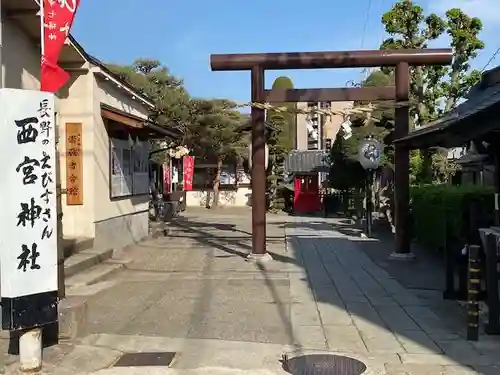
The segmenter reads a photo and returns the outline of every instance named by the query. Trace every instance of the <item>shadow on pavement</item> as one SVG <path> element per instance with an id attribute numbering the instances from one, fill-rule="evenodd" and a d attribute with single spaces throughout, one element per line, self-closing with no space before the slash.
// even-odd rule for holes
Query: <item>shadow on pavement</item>
<path id="1" fill-rule="evenodd" d="M 443 315 L 438 311 L 445 303 L 439 299 L 442 288 L 443 268 L 438 259 L 419 250 L 415 251 L 418 257 L 415 262 L 405 263 L 386 259 L 394 247 L 390 238 L 366 239 L 358 238 L 361 230 L 348 221 L 337 219 L 308 218 L 290 217 L 288 223 L 274 223 L 286 231 L 287 252 L 281 254 L 269 250 L 275 262 L 292 265 L 294 270 L 299 270 L 297 282 L 305 283 L 314 296 L 314 308 L 319 314 L 319 321 L 331 349 L 337 349 L 348 331 L 352 342 L 358 340 L 368 353 L 382 354 L 393 353 L 425 362 L 425 355 L 439 354 L 465 366 L 489 363 L 491 349 L 465 341 L 462 335 L 467 325 L 455 303 Z M 171 224 L 176 228 L 190 234 L 198 241 L 233 255 L 243 258 L 251 251 L 250 233 L 239 229 L 233 224 L 201 222 L 193 218 L 184 218 Z M 293 342 L 300 343 L 294 332 L 296 325 L 286 312 L 297 303 L 292 300 L 288 305 L 280 300 L 278 294 L 273 291 L 274 285 L 267 276 L 268 271 L 265 265 L 260 265 L 259 269 L 266 281 L 266 285 L 273 295 L 278 311 L 288 335 Z M 210 228 L 235 232 L 238 236 L 220 236 L 206 230 Z M 326 305 L 335 306 L 339 320 L 332 319 L 333 311 L 322 313 L 321 308 Z M 283 237 L 269 237 L 270 250 L 273 241 L 283 241 Z M 235 246 L 244 250 L 234 250 Z"/>
<path id="2" fill-rule="evenodd" d="M 251 232 L 244 231 L 237 228 L 237 224 L 201 222 L 181 217 L 171 224 L 172 228 L 183 230 L 190 238 L 210 247 L 223 251 L 229 256 L 238 256 L 246 261 L 246 257 L 252 251 L 251 240 Z M 261 264 L 255 264 L 256 268 L 262 276 L 266 287 L 272 296 L 287 337 L 290 344 L 294 344 L 297 349 L 302 348 L 294 336 L 291 322 L 287 311 L 289 307 L 287 302 L 282 301 L 274 282 L 265 266 Z M 291 263 L 291 261 L 279 253 L 269 251 L 273 258 L 279 262 L 286 263 Z M 283 244 L 285 236 L 267 236 L 268 243 L 272 242 Z M 233 232 L 234 235 L 227 236 L 214 235 L 211 231 L 212 229 Z M 205 311 L 207 303 L 199 305 L 197 310 L 193 312 L 192 316 L 197 317 Z M 234 247 L 243 249 L 245 251 L 235 250 Z M 203 296 L 201 299 L 206 300 L 208 296 Z M 215 256 L 221 259 L 224 255 Z M 194 325 L 199 324 L 194 322 Z"/>

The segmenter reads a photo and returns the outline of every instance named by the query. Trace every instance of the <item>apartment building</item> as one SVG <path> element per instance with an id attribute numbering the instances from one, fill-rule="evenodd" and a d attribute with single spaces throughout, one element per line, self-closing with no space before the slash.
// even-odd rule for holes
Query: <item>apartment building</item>
<path id="1" fill-rule="evenodd" d="M 334 141 L 344 119 L 342 115 L 331 115 L 329 116 L 317 114 L 297 114 L 297 120 L 296 149 L 300 151 L 311 150 L 320 150 L 325 148 L 325 140 L 330 139 Z M 343 110 L 347 108 L 352 108 L 354 102 L 301 102 L 296 104 L 298 109 L 316 109 L 318 108 L 336 110 Z"/>

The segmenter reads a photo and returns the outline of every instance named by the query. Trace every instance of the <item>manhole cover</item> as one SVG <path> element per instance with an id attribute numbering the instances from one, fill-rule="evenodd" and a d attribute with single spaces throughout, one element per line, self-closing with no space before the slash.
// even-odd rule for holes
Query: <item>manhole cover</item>
<path id="1" fill-rule="evenodd" d="M 141 352 L 139 353 L 126 353 L 121 356 L 113 366 L 114 367 L 128 367 L 151 366 L 169 366 L 172 362 L 176 354 L 175 352 Z"/>
<path id="2" fill-rule="evenodd" d="M 318 355 L 307 355 L 295 357 L 284 360 L 283 365 L 284 369 L 291 374 L 296 375 L 361 375 L 365 372 L 367 368 L 365 364 L 358 360 L 344 356 L 316 354 Z"/>

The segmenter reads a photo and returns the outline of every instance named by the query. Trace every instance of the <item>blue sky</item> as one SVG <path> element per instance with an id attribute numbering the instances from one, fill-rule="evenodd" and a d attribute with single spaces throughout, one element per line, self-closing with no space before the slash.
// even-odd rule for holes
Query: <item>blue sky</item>
<path id="1" fill-rule="evenodd" d="M 146 57 L 158 59 L 176 75 L 184 79 L 186 87 L 194 97 L 223 97 L 239 101 L 249 101 L 250 79 L 248 72 L 211 72 L 209 65 L 210 53 L 276 52 L 327 50 L 377 49 L 385 36 L 380 21 L 381 15 L 391 7 L 393 0 L 358 0 L 343 1 L 325 0 L 306 1 L 288 0 L 213 0 L 209 1 L 195 0 L 82 0 L 72 32 L 88 52 L 106 62 L 126 64 L 137 58 Z M 495 37 L 500 31 L 500 0 L 427 0 L 417 2 L 426 9 L 440 13 L 451 6 L 459 6 L 470 14 L 481 17 L 485 25 L 482 37 L 486 44 L 486 48 L 472 65 L 481 69 L 500 45 L 500 41 Z M 266 83 L 269 87 L 276 76 L 285 74 L 291 77 L 297 88 L 345 86 L 348 80 L 359 80 L 363 73 L 358 69 L 326 70 L 272 72 L 266 73 Z M 500 65 L 500 55 L 490 66 Z M 446 40 L 438 41 L 437 46 L 446 46 Z M 366 13 L 370 3 L 371 8 L 369 17 Z"/>

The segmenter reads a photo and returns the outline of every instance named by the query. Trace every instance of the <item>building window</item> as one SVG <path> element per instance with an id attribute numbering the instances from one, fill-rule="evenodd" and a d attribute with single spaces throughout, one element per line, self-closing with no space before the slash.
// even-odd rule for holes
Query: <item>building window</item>
<path id="1" fill-rule="evenodd" d="M 216 164 L 197 164 L 195 163 L 193 179 L 193 190 L 212 190 L 215 177 L 216 169 Z M 235 189 L 237 184 L 236 171 L 236 164 L 231 164 L 229 165 L 223 165 L 221 170 L 220 183 L 219 190 L 231 190 Z"/>
<path id="2" fill-rule="evenodd" d="M 110 138 L 110 197 L 113 198 L 125 197 L 135 195 L 143 195 L 149 193 L 149 173 L 148 169 L 149 163 L 149 146 L 148 142 L 141 142 L 138 144 L 133 144 L 128 140 Z"/>

